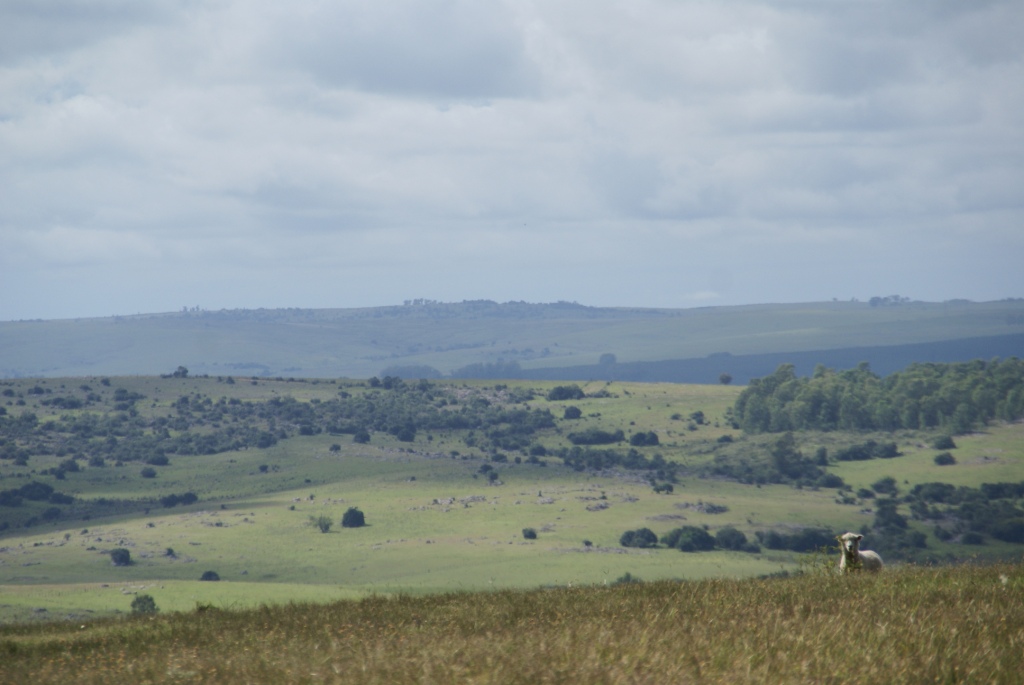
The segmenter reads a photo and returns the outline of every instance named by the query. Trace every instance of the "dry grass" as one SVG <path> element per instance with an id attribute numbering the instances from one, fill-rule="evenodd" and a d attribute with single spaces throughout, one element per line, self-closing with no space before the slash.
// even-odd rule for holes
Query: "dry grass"
<path id="1" fill-rule="evenodd" d="M 208 610 L 72 625 L 61 623 L 0 629 L 0 681 L 12 683 L 428 683 L 828 683 L 1019 682 L 1024 668 L 1024 569 L 1019 564 L 984 567 L 903 568 L 875 576 L 808 575 L 764 580 L 716 580 L 388 598 L 382 597 L 324 605 L 297 605 L 241 611 Z"/>

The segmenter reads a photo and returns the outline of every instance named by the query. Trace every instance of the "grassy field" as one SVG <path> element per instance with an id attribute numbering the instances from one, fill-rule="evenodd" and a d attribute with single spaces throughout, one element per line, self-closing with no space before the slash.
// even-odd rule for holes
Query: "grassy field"
<path id="1" fill-rule="evenodd" d="M 0 460 L 0 490 L 40 477 L 79 499 L 79 514 L 23 529 L 16 524 L 45 504 L 0 509 L 15 525 L 0 534 L 0 622 L 82 620 L 126 613 L 138 593 L 150 594 L 164 610 L 186 610 L 198 603 L 234 608 L 371 595 L 424 594 L 516 588 L 604 586 L 627 574 L 647 580 L 751 577 L 798 569 L 802 556 L 786 551 L 682 553 L 672 549 L 626 549 L 618 544 L 622 532 L 649 526 L 658 536 L 682 525 L 705 526 L 712 532 L 732 525 L 746 534 L 811 526 L 853 531 L 871 523 L 870 503 L 840 504 L 836 490 L 769 485 L 758 486 L 698 476 L 728 436 L 735 452 L 761 450 L 771 437 L 745 437 L 725 422 L 726 411 L 740 390 L 731 386 L 584 383 L 588 397 L 575 402 L 584 416 L 576 421 L 560 420 L 538 439 L 550 449 L 566 445 L 565 433 L 585 426 L 659 433 L 662 445 L 640 449 L 684 466 L 672 494 L 656 494 L 645 478 L 635 474 L 575 472 L 548 456 L 543 464 L 495 464 L 501 478 L 493 485 L 478 471 L 488 456 L 467 445 L 464 432 L 420 433 L 415 443 L 403 443 L 379 432 L 368 445 L 354 444 L 349 436 L 315 435 L 284 440 L 269 448 L 175 457 L 152 479 L 140 478 L 138 465 L 87 467 L 61 481 L 36 475 L 60 463 L 58 455 L 34 455 L 26 467 Z M 935 466 L 930 434 L 905 432 L 894 436 L 905 455 L 897 459 L 839 463 L 829 467 L 856 489 L 891 475 L 905 491 L 917 483 L 940 480 L 960 485 L 1024 480 L 1024 424 L 1011 424 L 958 438 L 957 465 Z M 109 395 L 117 388 L 145 395 L 137 410 L 146 416 L 161 417 L 184 394 L 254 400 L 292 396 L 302 401 L 327 400 L 341 391 L 361 393 L 366 385 L 341 381 L 228 383 L 212 378 L 123 377 L 104 387 L 97 379 L 28 379 L 3 382 L 15 398 L 35 386 L 59 394 L 87 385 Z M 926 535 L 934 556 L 1020 558 L 1020 546 L 994 541 L 974 548 L 936 539 L 929 524 L 911 522 Z M 149 498 L 193 490 L 201 501 L 185 507 L 134 506 L 114 515 L 88 505 L 100 498 Z M 524 386 L 542 393 L 527 404 L 559 413 L 566 403 L 549 402 L 542 396 L 554 383 L 508 383 L 500 392 L 494 383 L 460 382 L 458 388 L 500 395 Z M 869 436 L 834 433 L 800 435 L 801 447 L 810 454 L 821 444 L 831 449 Z M 44 423 L 64 411 L 39 403 L 43 393 L 20 407 L 9 400 L 9 413 L 32 409 Z M 366 513 L 367 527 L 347 530 L 338 521 L 352 505 Z M 113 567 L 109 550 L 128 548 L 133 565 Z M 309 521 L 326 514 L 335 525 L 323 535 Z M 722 513 L 704 513 L 701 502 L 727 507 Z M 198 580 L 207 569 L 218 573 L 220 583 Z M 698 410 L 707 418 L 700 426 L 687 418 Z M 523 539 L 523 528 L 536 529 L 537 540 Z"/>
<path id="2" fill-rule="evenodd" d="M 788 578 L 641 583 L 413 596 L 374 596 L 355 601 L 222 610 L 203 605 L 190 612 L 165 612 L 126 619 L 0 627 L 0 681 L 12 683 L 115 684 L 160 683 L 582 683 L 833 683 L 854 684 L 944 682 L 1018 683 L 1024 666 L 1024 574 L 1020 565 L 890 569 L 880 575 L 839 576 L 824 571 Z"/>
<path id="3" fill-rule="evenodd" d="M 614 353 L 621 362 L 700 358 L 719 353 L 738 355 L 907 344 L 1021 333 L 1024 301 L 913 303 L 876 308 L 860 302 L 830 302 L 668 310 L 608 309 L 575 306 L 483 303 L 441 304 L 342 310 L 252 310 L 177 313 L 76 320 L 0 322 L 0 376 L 47 376 L 122 375 L 169 373 L 182 363 L 194 373 L 318 377 L 370 377 L 393 365 L 428 365 L 443 373 L 474 363 L 517 362 L 525 369 L 596 364 L 603 353 Z"/>

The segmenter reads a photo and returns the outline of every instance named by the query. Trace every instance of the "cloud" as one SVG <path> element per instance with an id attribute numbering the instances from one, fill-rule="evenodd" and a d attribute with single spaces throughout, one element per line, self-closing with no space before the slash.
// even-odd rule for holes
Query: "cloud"
<path id="1" fill-rule="evenodd" d="M 72 315 L 84 310 L 61 306 L 56 283 L 101 291 L 75 300 L 141 312 L 156 306 L 153 292 L 180 283 L 192 306 L 206 294 L 205 306 L 353 306 L 415 298 L 577 300 L 585 303 L 666 306 L 859 296 L 891 291 L 929 299 L 1020 296 L 1024 281 L 1005 255 L 1021 252 L 1024 174 L 1024 46 L 1015 36 L 1024 14 L 1019 2 L 825 3 L 639 0 L 635 2 L 412 0 L 277 3 L 233 0 L 137 3 L 14 0 L 0 11 L 0 284 L 33 283 L 32 294 L 0 308 L 0 317 Z M 951 278 L 918 264 L 972 264 Z M 153 285 L 118 293 L 116 274 Z"/>

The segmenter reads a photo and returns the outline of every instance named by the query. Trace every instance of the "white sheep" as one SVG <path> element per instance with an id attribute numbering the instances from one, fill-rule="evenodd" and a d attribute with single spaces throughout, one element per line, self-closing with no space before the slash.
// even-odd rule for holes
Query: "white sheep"
<path id="1" fill-rule="evenodd" d="M 879 572 L 883 566 L 883 562 L 879 554 L 873 551 L 859 549 L 859 545 L 864 535 L 848 532 L 836 538 L 840 544 L 841 558 L 839 569 L 841 573 L 845 573 L 862 569 L 873 572 Z"/>

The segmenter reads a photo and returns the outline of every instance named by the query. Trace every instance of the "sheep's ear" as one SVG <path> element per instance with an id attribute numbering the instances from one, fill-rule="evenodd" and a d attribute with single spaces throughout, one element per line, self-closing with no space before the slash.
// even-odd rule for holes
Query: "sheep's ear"
<path id="1" fill-rule="evenodd" d="M 858 534 L 856 537 L 856 539 L 858 542 L 862 540 L 863 539 L 863 535 L 862 534 Z"/>

